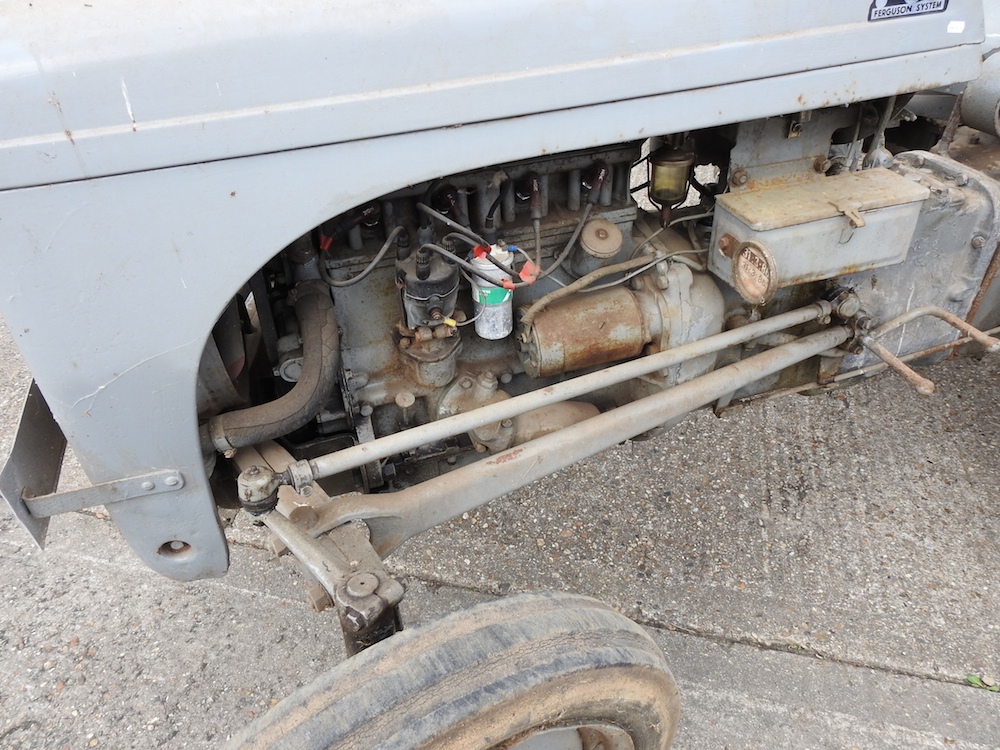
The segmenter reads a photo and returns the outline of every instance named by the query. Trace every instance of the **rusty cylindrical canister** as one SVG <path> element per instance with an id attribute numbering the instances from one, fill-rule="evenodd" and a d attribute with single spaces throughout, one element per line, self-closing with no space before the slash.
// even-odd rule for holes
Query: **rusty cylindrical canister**
<path id="1" fill-rule="evenodd" d="M 537 316 L 522 334 L 522 359 L 526 372 L 533 377 L 544 377 L 638 356 L 651 337 L 638 298 L 628 289 L 621 286 L 604 291 L 574 296 L 556 301 Z"/>

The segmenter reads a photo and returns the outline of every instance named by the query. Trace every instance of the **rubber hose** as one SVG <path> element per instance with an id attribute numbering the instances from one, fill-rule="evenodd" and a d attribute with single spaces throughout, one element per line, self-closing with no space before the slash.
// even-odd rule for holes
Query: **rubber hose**
<path id="1" fill-rule="evenodd" d="M 271 402 L 219 415 L 211 419 L 203 436 L 210 447 L 223 452 L 252 445 L 284 435 L 303 426 L 318 413 L 330 397 L 337 382 L 339 363 L 339 334 L 332 301 L 328 287 L 321 282 L 304 282 L 295 287 L 296 299 L 294 309 L 299 322 L 303 356 L 301 374 L 294 387 L 286 394 Z"/>

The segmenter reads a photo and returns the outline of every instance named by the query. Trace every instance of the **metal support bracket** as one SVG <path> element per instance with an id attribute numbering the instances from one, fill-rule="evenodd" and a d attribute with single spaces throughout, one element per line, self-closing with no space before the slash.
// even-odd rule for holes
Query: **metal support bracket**
<path id="1" fill-rule="evenodd" d="M 26 393 L 14 441 L 9 457 L 0 474 L 0 496 L 7 502 L 16 518 L 28 532 L 39 548 L 43 547 L 49 519 L 35 515 L 28 507 L 24 499 L 52 494 L 57 486 L 66 444 L 66 438 L 53 416 L 37 384 L 33 380 Z"/>
<path id="2" fill-rule="evenodd" d="M 0 495 L 11 508 L 15 516 L 39 547 L 43 547 L 48 525 L 48 518 L 55 515 L 181 489 L 185 483 L 179 471 L 167 470 L 121 479 L 67 492 L 56 492 L 66 445 L 66 438 L 53 416 L 37 384 L 33 381 L 28 388 L 11 453 L 0 474 Z"/>
<path id="3" fill-rule="evenodd" d="M 38 518 L 47 518 L 58 514 L 76 511 L 100 505 L 106 505 L 162 493 L 180 490 L 184 485 L 183 476 L 176 470 L 165 470 L 99 484 L 76 490 L 22 499 L 33 517 Z"/>

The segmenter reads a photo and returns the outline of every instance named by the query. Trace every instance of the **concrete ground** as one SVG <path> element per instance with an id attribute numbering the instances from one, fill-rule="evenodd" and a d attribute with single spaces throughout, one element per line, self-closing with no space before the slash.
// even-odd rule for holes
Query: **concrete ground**
<path id="1" fill-rule="evenodd" d="M 1000 748 L 1000 695 L 968 685 L 967 675 L 1000 676 L 1000 466 L 996 459 L 1000 437 L 1000 360 L 958 360 L 926 371 L 940 385 L 937 395 L 922 399 L 892 375 L 817 399 L 791 398 L 759 405 L 722 420 L 701 412 L 661 439 L 622 445 L 411 541 L 389 560 L 408 587 L 403 618 L 414 624 L 491 597 L 545 589 L 574 590 L 603 599 L 643 625 L 667 654 L 681 689 L 683 708 L 677 750 L 756 748 Z M 54 518 L 46 551 L 38 553 L 9 513 L 0 512 L 0 557 L 4 564 L 0 615 L 0 748 L 211 748 L 288 693 L 344 658 L 335 616 L 308 608 L 294 561 L 269 561 L 261 532 L 240 519 L 230 529 L 233 567 L 224 579 L 183 584 L 160 578 L 140 565 L 101 513 Z M 4 330 L 0 343 L 0 454 L 9 449 L 27 373 Z M 83 481 L 78 469 L 68 467 L 68 483 Z"/>

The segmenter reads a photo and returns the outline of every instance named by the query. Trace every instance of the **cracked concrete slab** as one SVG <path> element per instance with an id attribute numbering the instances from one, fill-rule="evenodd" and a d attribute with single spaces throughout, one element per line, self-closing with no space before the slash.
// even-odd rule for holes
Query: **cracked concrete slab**
<path id="1" fill-rule="evenodd" d="M 531 590 L 566 589 L 597 596 L 646 626 L 667 654 L 682 691 L 683 717 L 676 748 L 1000 748 L 1000 696 L 965 685 L 966 674 L 1000 674 L 1000 541 L 998 537 L 998 360 L 952 362 L 926 371 L 939 383 L 938 395 L 924 400 L 890 377 L 815 399 L 789 399 L 758 405 L 724 421 L 702 412 L 658 439 L 619 446 L 409 542 L 389 560 L 409 585 L 403 616 L 411 624 L 490 597 Z M 0 516 L 0 554 L 6 563 L 0 618 L 0 748 L 212 747 L 284 695 L 344 658 L 335 617 L 306 607 L 301 578 L 291 560 L 268 561 L 261 532 L 240 519 L 228 530 L 233 543 L 232 571 L 221 580 L 179 584 L 156 576 L 135 559 L 107 520 L 79 513 L 53 519 L 48 550 L 37 553 L 8 512 Z M 0 453 L 9 446 L 27 373 L 6 335 L 0 337 Z M 84 481 L 72 465 L 66 483 Z"/>

